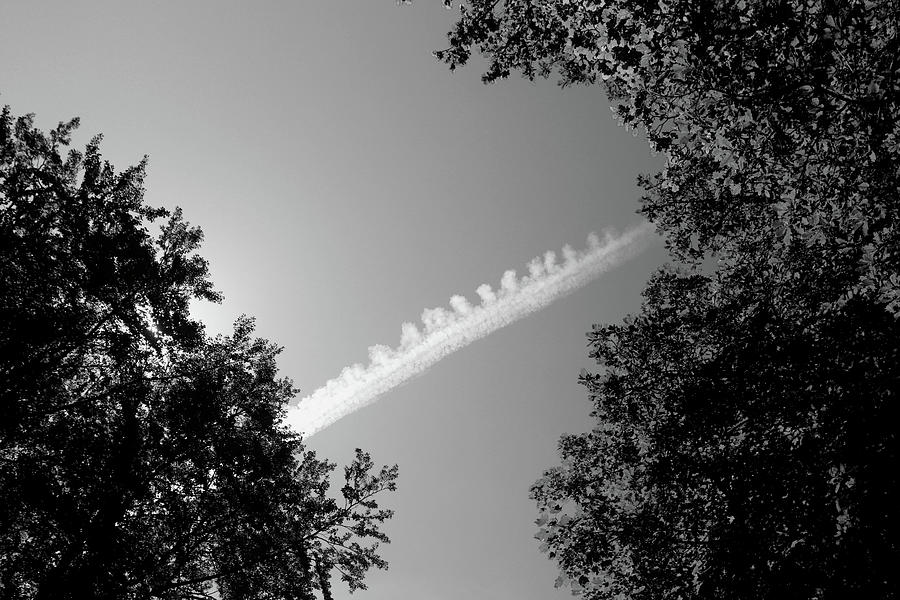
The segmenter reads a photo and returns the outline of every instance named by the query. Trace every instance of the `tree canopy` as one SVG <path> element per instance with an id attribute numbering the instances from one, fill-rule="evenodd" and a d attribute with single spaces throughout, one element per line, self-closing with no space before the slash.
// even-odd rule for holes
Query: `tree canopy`
<path id="1" fill-rule="evenodd" d="M 32 116 L 14 118 L 7 106 L 0 116 L 0 365 L 0 596 L 7 598 L 314 598 L 314 591 L 329 599 L 332 572 L 354 589 L 365 588 L 364 575 L 370 567 L 386 568 L 377 544 L 389 541 L 380 527 L 392 512 L 379 507 L 375 495 L 395 488 L 397 467 L 375 468 L 370 456 L 360 450 L 345 471 L 340 500 L 329 496 L 329 479 L 335 465 L 305 449 L 301 439 L 282 424 L 285 408 L 296 392 L 290 380 L 277 375 L 278 346 L 253 336 L 253 319 L 240 318 L 231 335 L 209 338 L 187 309 L 190 299 L 220 300 L 208 277 L 207 262 L 196 253 L 203 233 L 185 222 L 180 211 L 148 207 L 142 199 L 146 160 L 119 173 L 100 156 L 98 136 L 82 152 L 68 149 L 78 119 L 63 123 L 46 134 L 35 128 Z"/>
<path id="2" fill-rule="evenodd" d="M 900 388 L 900 322 L 866 298 L 854 298 L 840 311 L 819 318 L 770 298 L 725 275 L 710 276 L 663 271 L 649 282 L 643 312 L 623 324 L 597 327 L 589 334 L 591 354 L 605 369 L 601 374 L 584 373 L 580 379 L 589 391 L 597 424 L 588 434 L 566 436 L 560 441 L 561 465 L 547 471 L 531 490 L 541 512 L 538 522 L 542 550 L 560 563 L 561 579 L 591 598 L 888 598 L 897 596 L 898 526 L 897 430 L 892 417 Z"/>
<path id="3" fill-rule="evenodd" d="M 663 172 L 642 179 L 646 192 L 641 211 L 665 233 L 676 258 L 697 258 L 710 251 L 728 254 L 754 247 L 761 253 L 800 240 L 817 249 L 824 260 L 840 255 L 851 273 L 833 302 L 839 303 L 864 290 L 875 290 L 889 311 L 900 312 L 900 283 L 897 203 L 900 93 L 900 8 L 891 0 L 664 0 L 471 0 L 460 4 L 461 17 L 449 35 L 449 47 L 435 53 L 452 68 L 465 64 L 476 49 L 490 61 L 483 80 L 493 82 L 517 71 L 529 78 L 557 75 L 562 85 L 602 83 L 622 124 L 644 131 L 652 147 L 667 157 Z"/>
<path id="4" fill-rule="evenodd" d="M 642 177 L 642 212 L 663 234 L 676 266 L 662 270 L 649 282 L 642 311 L 622 324 L 598 327 L 589 333 L 591 355 L 603 369 L 581 375 L 593 403 L 594 430 L 560 440 L 561 465 L 547 471 L 531 490 L 538 504 L 540 548 L 560 564 L 560 580 L 588 598 L 894 598 L 899 592 L 897 433 L 889 415 L 897 399 L 900 284 L 897 193 L 900 188 L 900 7 L 892 0 L 471 0 L 459 3 L 460 17 L 437 57 L 456 69 L 478 50 L 489 63 L 483 79 L 492 83 L 517 71 L 528 78 L 556 76 L 561 84 L 602 84 L 622 125 L 640 130 L 667 161 L 660 172 Z"/>

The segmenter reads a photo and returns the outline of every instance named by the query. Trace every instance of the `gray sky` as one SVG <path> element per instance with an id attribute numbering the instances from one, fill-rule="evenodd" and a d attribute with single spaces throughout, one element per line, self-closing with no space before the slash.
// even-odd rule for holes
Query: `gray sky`
<path id="1" fill-rule="evenodd" d="M 241 312 L 257 316 L 259 334 L 286 347 L 279 365 L 306 395 L 353 362 L 365 362 L 369 345 L 397 345 L 402 321 L 417 321 L 423 309 L 444 305 L 457 292 L 476 302 L 475 288 L 483 282 L 496 287 L 503 272 L 567 243 L 581 249 L 588 232 L 606 227 L 624 229 L 638 222 L 636 176 L 657 166 L 643 140 L 616 126 L 601 90 L 512 80 L 491 86 L 481 85 L 479 63 L 453 74 L 431 57 L 455 18 L 434 0 L 399 7 L 391 0 L 260 2 L 49 2 L 6 0 L 0 9 L 0 104 L 10 104 L 15 113 L 35 112 L 44 129 L 75 115 L 82 117 L 81 142 L 103 131 L 103 154 L 121 169 L 150 154 L 147 200 L 153 205 L 182 206 L 188 219 L 207 233 L 203 250 L 226 304 L 196 309 L 213 332 L 224 331 Z M 590 427 L 588 400 L 576 377 L 587 366 L 585 333 L 593 323 L 616 321 L 639 308 L 641 287 L 664 256 L 660 244 L 568 298 L 445 359 L 427 373 L 309 439 L 309 446 L 343 464 L 357 447 L 368 449 L 379 463 L 400 463 L 400 489 L 389 503 L 398 513 L 386 528 L 394 542 L 382 552 L 392 569 L 369 575 L 367 599 L 562 599 L 570 594 L 553 588 L 557 568 L 538 552 L 528 487 L 555 459 L 557 436 Z"/>

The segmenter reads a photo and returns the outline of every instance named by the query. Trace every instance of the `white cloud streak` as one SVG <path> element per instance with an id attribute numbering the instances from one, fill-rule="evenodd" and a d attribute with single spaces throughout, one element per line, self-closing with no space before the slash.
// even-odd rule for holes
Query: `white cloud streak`
<path id="1" fill-rule="evenodd" d="M 651 239 L 652 225 L 644 223 L 618 236 L 608 233 L 603 240 L 593 233 L 588 237 L 588 248 L 577 252 L 568 245 L 562 249 L 562 263 L 558 265 L 555 252 L 550 251 L 528 263 L 528 274 L 520 278 L 511 270 L 504 272 L 499 289 L 495 291 L 485 283 L 476 289 L 481 304 L 473 306 L 464 296 L 454 295 L 450 300 L 450 309 L 438 308 L 424 310 L 421 318 L 424 330 L 411 323 L 402 323 L 400 345 L 395 349 L 382 345 L 369 347 L 369 366 L 357 364 L 345 368 L 337 378 L 331 380 L 288 410 L 286 424 L 309 437 L 347 415 L 372 403 L 381 395 L 420 374 L 448 355 L 489 334 L 545 307 L 554 301 L 573 292 L 644 249 Z"/>

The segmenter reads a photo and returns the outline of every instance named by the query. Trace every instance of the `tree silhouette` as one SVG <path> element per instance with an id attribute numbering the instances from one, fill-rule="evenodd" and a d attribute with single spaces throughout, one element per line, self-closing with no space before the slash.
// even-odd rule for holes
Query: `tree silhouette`
<path id="1" fill-rule="evenodd" d="M 711 251 L 726 257 L 749 252 L 768 254 L 799 240 L 818 251 L 823 263 L 839 256 L 847 273 L 831 303 L 840 304 L 855 294 L 874 290 L 888 311 L 900 312 L 900 259 L 896 194 L 900 181 L 896 166 L 900 139 L 900 38 L 900 10 L 892 0 L 663 0 L 552 0 L 471 0 L 460 4 L 461 17 L 449 35 L 449 47 L 435 53 L 453 69 L 466 63 L 475 48 L 490 61 L 483 80 L 492 82 L 518 71 L 528 78 L 558 74 L 561 85 L 602 83 L 622 124 L 645 132 L 652 147 L 666 155 L 666 166 L 659 174 L 641 179 L 646 190 L 642 212 L 664 232 L 676 259 L 699 259 Z"/>
<path id="2" fill-rule="evenodd" d="M 540 512 L 538 537 L 543 551 L 560 564 L 561 579 L 589 598 L 891 598 L 897 596 L 898 526 L 898 438 L 892 415 L 900 384 L 900 323 L 870 299 L 856 298 L 824 318 L 775 293 L 759 293 L 752 278 L 740 281 L 735 274 L 699 275 L 665 270 L 650 280 L 642 313 L 622 324 L 597 327 L 589 334 L 591 354 L 605 370 L 599 374 L 583 373 L 581 381 L 589 391 L 597 423 L 589 433 L 565 436 L 560 442 L 561 465 L 547 471 L 531 490 Z"/>
<path id="3" fill-rule="evenodd" d="M 528 78 L 558 76 L 560 84 L 603 84 L 621 124 L 645 132 L 651 147 L 667 158 L 663 170 L 640 180 L 645 190 L 641 212 L 658 227 L 679 267 L 659 272 L 649 284 L 642 313 L 620 325 L 601 327 L 589 333 L 592 354 L 604 370 L 583 376 L 594 406 L 594 431 L 560 440 L 562 464 L 546 472 L 531 491 L 538 504 L 541 548 L 560 564 L 560 580 L 588 598 L 802 598 L 897 597 L 897 436 L 889 415 L 899 389 L 900 255 L 897 192 L 900 187 L 900 8 L 891 0 L 548 0 L 472 0 L 463 2 L 447 48 L 435 53 L 453 69 L 466 63 L 476 49 L 489 61 L 483 80 L 491 83 L 518 71 Z"/>
<path id="4" fill-rule="evenodd" d="M 203 234 L 183 221 L 181 212 L 148 207 L 143 201 L 144 162 L 118 173 L 100 157 L 98 136 L 83 151 L 67 150 L 78 120 L 62 123 L 47 135 L 34 128 L 32 116 L 13 118 L 7 106 L 0 117 L 0 365 L 0 596 L 7 598 L 312 598 L 316 589 L 329 597 L 329 577 L 336 572 L 352 589 L 363 588 L 366 569 L 387 566 L 377 553 L 378 543 L 388 541 L 379 526 L 392 512 L 379 508 L 374 495 L 395 488 L 396 467 L 375 469 L 370 457 L 360 450 L 346 470 L 341 502 L 327 495 L 332 464 L 320 459 L 281 423 L 286 404 L 295 394 L 291 381 L 277 376 L 278 346 L 253 337 L 253 320 L 241 317 L 230 336 L 209 338 L 187 310 L 190 299 L 220 300 L 208 279 L 207 264 L 196 252 Z"/>

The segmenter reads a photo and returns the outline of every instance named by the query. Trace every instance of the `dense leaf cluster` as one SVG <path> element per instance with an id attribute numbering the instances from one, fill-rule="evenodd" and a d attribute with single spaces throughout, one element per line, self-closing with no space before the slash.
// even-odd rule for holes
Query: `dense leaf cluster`
<path id="1" fill-rule="evenodd" d="M 520 71 L 527 78 L 557 74 L 562 84 L 603 84 L 622 124 L 644 131 L 652 148 L 667 158 L 663 171 L 640 179 L 646 192 L 640 211 L 657 225 L 679 267 L 662 271 L 650 281 L 641 313 L 623 324 L 597 328 L 589 334 L 591 353 L 604 370 L 581 377 L 594 403 L 595 430 L 561 440 L 562 465 L 548 471 L 533 487 L 542 549 L 560 564 L 560 580 L 588 598 L 895 598 L 900 593 L 898 533 L 897 429 L 890 413 L 897 400 L 900 290 L 900 4 L 884 0 L 467 0 L 449 37 L 450 47 L 435 53 L 452 68 L 465 64 L 476 49 L 488 60 L 487 83 Z"/>
<path id="2" fill-rule="evenodd" d="M 900 557 L 896 506 L 900 503 L 897 430 L 893 415 L 900 385 L 900 322 L 870 302 L 854 298 L 841 311 L 820 319 L 789 311 L 721 275 L 713 277 L 663 272 L 650 281 L 642 314 L 621 324 L 598 327 L 589 334 L 592 357 L 605 367 L 603 374 L 583 374 L 581 380 L 590 392 L 598 425 L 588 434 L 563 437 L 560 443 L 562 465 L 546 472 L 531 491 L 541 510 L 539 537 L 546 552 L 560 563 L 562 578 L 589 598 L 802 598 L 895 597 L 899 588 L 894 566 Z"/>
<path id="3" fill-rule="evenodd" d="M 491 82 L 518 71 L 530 78 L 558 73 L 561 84 L 602 82 L 623 125 L 643 129 L 653 147 L 666 155 L 664 171 L 645 180 L 644 214 L 666 231 L 671 249 L 681 258 L 702 256 L 704 252 L 788 245 L 797 239 L 817 247 L 822 256 L 842 254 L 854 270 L 833 302 L 839 304 L 861 291 L 876 291 L 889 311 L 900 312 L 900 267 L 897 192 L 900 170 L 900 7 L 892 0 L 504 0 L 473 0 L 460 4 L 461 16 L 449 37 L 450 47 L 435 54 L 453 68 L 466 63 L 475 48 L 490 60 L 484 79 Z"/>
<path id="4" fill-rule="evenodd" d="M 395 488 L 396 467 L 376 470 L 369 456 L 360 451 L 346 470 L 341 502 L 328 496 L 329 476 L 335 465 L 317 458 L 281 422 L 287 403 L 296 393 L 290 381 L 277 376 L 278 346 L 253 337 L 253 320 L 240 318 L 230 336 L 209 338 L 187 310 L 190 299 L 219 300 L 208 279 L 207 263 L 196 254 L 203 233 L 185 223 L 179 211 L 150 208 L 142 202 L 145 162 L 118 173 L 100 157 L 98 137 L 82 152 L 67 149 L 78 120 L 61 124 L 47 135 L 36 129 L 30 116 L 14 118 L 6 107 L 0 115 L 0 500 L 0 598 L 312 598 L 315 590 L 330 598 L 330 577 L 336 572 L 353 589 L 362 587 L 367 568 L 387 566 L 377 553 L 378 543 L 388 541 L 379 527 L 392 513 L 378 507 L 374 495 Z"/>

